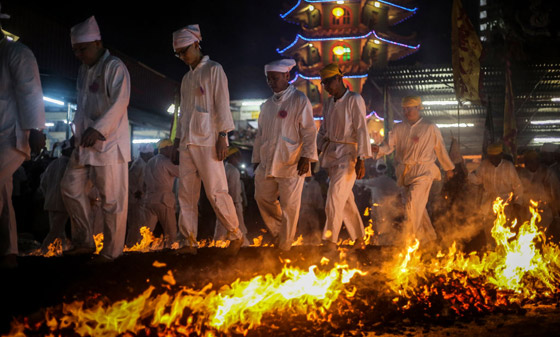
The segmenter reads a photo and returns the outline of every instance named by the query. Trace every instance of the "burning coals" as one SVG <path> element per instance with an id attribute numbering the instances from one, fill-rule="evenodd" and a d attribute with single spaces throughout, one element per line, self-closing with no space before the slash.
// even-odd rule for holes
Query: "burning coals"
<path id="1" fill-rule="evenodd" d="M 9 336 L 44 335 L 116 336 L 122 335 L 170 336 L 263 335 L 310 336 L 339 335 L 360 335 L 384 325 L 397 325 L 404 320 L 438 323 L 472 319 L 496 312 L 523 313 L 528 303 L 558 303 L 560 292 L 560 248 L 546 241 L 542 231 L 538 230 L 539 212 L 535 203 L 531 208 L 532 218 L 520 224 L 516 221 L 508 223 L 504 211 L 508 203 L 498 199 L 494 206 L 496 217 L 492 233 L 496 241 L 496 248 L 481 255 L 474 253 L 466 254 L 457 250 L 455 244 L 445 252 L 431 253 L 423 249 L 418 241 L 413 241 L 406 249 L 381 263 L 362 264 L 358 269 L 345 264 L 334 264 L 328 261 L 303 269 L 287 264 L 280 272 L 256 276 L 248 280 L 238 280 L 228 285 L 216 287 L 210 283 L 201 288 L 181 286 L 170 270 L 163 277 L 166 287 L 149 286 L 142 294 L 133 299 L 114 302 L 92 298 L 46 309 L 42 320 L 15 319 Z M 354 262 L 361 261 L 360 254 L 367 255 L 368 250 L 353 257 Z M 156 263 L 155 267 L 167 267 L 162 263 Z M 352 254 L 342 249 L 351 259 Z"/>

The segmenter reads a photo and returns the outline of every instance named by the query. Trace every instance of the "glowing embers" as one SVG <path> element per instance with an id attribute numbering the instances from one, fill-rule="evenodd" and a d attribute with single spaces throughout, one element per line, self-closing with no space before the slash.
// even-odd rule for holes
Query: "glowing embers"
<path id="1" fill-rule="evenodd" d="M 350 268 L 346 265 L 337 265 L 329 270 L 321 270 L 315 265 L 306 270 L 285 266 L 278 275 L 269 274 L 257 276 L 247 281 L 238 280 L 217 290 L 210 284 L 199 290 L 183 287 L 174 294 L 163 293 L 157 294 L 153 285 L 132 301 L 123 300 L 110 304 L 98 300 L 78 301 L 63 305 L 61 309 L 46 309 L 45 320 L 37 324 L 13 322 L 11 335 L 23 335 L 25 330 L 47 330 L 54 334 L 72 331 L 82 336 L 115 336 L 127 333 L 151 335 L 150 331 L 156 330 L 158 335 L 195 334 L 199 336 L 213 336 L 217 332 L 244 334 L 260 324 L 266 315 L 274 313 L 294 315 L 302 315 L 315 323 L 329 318 L 327 312 L 331 306 L 341 295 L 347 298 L 354 296 L 356 289 L 345 291 L 345 287 L 356 274 L 366 275 L 359 270 Z M 165 274 L 166 282 L 173 285 L 175 281 L 172 272 Z"/>
<path id="2" fill-rule="evenodd" d="M 447 253 L 438 252 L 434 258 L 427 259 L 428 254 L 422 254 L 422 249 L 417 240 L 395 259 L 384 266 L 383 270 L 389 280 L 388 287 L 398 296 L 393 301 L 404 310 L 421 307 L 425 308 L 440 305 L 443 301 L 458 315 L 476 312 L 491 312 L 497 308 L 528 300 L 545 299 L 560 292 L 560 251 L 556 245 L 546 242 L 544 234 L 538 227 L 540 216 L 535 202 L 530 206 L 531 219 L 518 226 L 517 219 L 508 223 L 505 210 L 508 204 L 498 197 L 493 206 L 496 217 L 492 230 L 492 235 L 496 243 L 495 249 L 480 256 L 475 252 L 467 255 L 456 250 L 456 244 L 452 245 Z"/>

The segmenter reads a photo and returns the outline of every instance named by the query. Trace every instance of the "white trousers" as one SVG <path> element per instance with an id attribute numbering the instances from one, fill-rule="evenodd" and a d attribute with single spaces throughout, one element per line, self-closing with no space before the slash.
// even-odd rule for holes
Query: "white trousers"
<path id="1" fill-rule="evenodd" d="M 218 160 L 215 147 L 193 146 L 190 144 L 186 150 L 180 150 L 179 181 L 178 197 L 180 206 L 179 223 L 179 231 L 187 240 L 186 244 L 192 246 L 197 246 L 198 220 L 198 203 L 200 195 L 201 181 L 203 182 L 207 198 L 213 208 L 217 218 L 222 222 L 229 234 L 228 239 L 233 240 L 241 238 L 242 234 L 240 230 L 235 207 L 232 199 L 228 192 L 228 185 L 223 162 Z"/>
<path id="2" fill-rule="evenodd" d="M 166 248 L 170 248 L 175 241 L 177 237 L 177 222 L 174 207 L 168 207 L 162 203 L 148 203 L 145 208 L 145 225 L 153 232 L 158 222 L 161 224 L 163 230 L 165 246 Z"/>
<path id="3" fill-rule="evenodd" d="M 432 177 L 422 176 L 411 179 L 411 183 L 407 186 L 405 186 L 405 214 L 406 218 L 405 225 L 405 234 L 417 238 L 422 243 L 430 242 L 437 238 L 435 231 L 429 217 L 426 207 L 429 197 L 430 189 L 433 181 Z"/>
<path id="4" fill-rule="evenodd" d="M 77 151 L 74 151 L 61 182 L 61 190 L 64 203 L 71 219 L 72 244 L 76 247 L 84 247 L 91 248 L 95 246 L 93 239 L 92 211 L 88 195 L 90 186 L 94 186 L 98 189 L 101 199 L 101 205 L 104 223 L 103 230 L 104 237 L 103 248 L 100 254 L 110 258 L 115 258 L 121 255 L 124 247 L 128 201 L 128 168 L 126 163 L 104 166 L 81 165 L 77 160 Z"/>
<path id="5" fill-rule="evenodd" d="M 326 241 L 337 243 L 343 221 L 346 227 L 351 240 L 355 240 L 359 238 L 363 238 L 365 235 L 364 225 L 357 207 L 352 189 L 356 179 L 355 164 L 350 163 L 335 166 L 328 168 L 329 179 L 330 181 L 326 201 L 326 223 L 323 232 L 322 239 Z"/>
<path id="6" fill-rule="evenodd" d="M 239 228 L 243 234 L 244 246 L 249 246 L 250 244 L 247 238 L 247 229 L 244 223 L 243 208 L 242 203 L 234 203 L 239 224 Z M 226 229 L 220 221 L 219 219 L 216 219 L 216 225 L 213 240 L 216 241 L 220 240 L 222 241 L 227 240 L 227 234 L 228 234 Z"/>
<path id="7" fill-rule="evenodd" d="M 296 233 L 301 201 L 303 187 L 305 176 L 300 176 L 289 178 L 265 177 L 265 171 L 259 166 L 255 173 L 255 196 L 259 209 L 261 215 L 270 232 L 274 237 L 278 236 L 279 240 L 279 248 L 283 250 L 290 250 Z"/>
<path id="8" fill-rule="evenodd" d="M 65 211 L 52 211 L 48 210 L 49 221 L 49 225 L 50 229 L 49 232 L 43 241 L 41 248 L 44 252 L 48 251 L 49 245 L 54 242 L 57 238 L 61 240 L 63 247 L 66 245 L 66 235 L 65 231 L 66 223 L 69 217 L 68 213 Z"/>
<path id="9" fill-rule="evenodd" d="M 132 247 L 142 239 L 140 232 L 140 227 L 146 226 L 145 222 L 146 222 L 145 216 L 147 212 L 144 202 L 141 200 L 136 199 L 133 195 L 129 195 L 128 213 L 127 222 L 126 247 Z"/>
<path id="10" fill-rule="evenodd" d="M 14 209 L 12 203 L 13 180 L 12 177 L 14 173 L 21 165 L 25 159 L 25 155 L 21 152 L 12 147 L 4 147 L 0 149 L 0 256 L 11 254 L 18 254 L 17 235 L 17 227 Z"/>

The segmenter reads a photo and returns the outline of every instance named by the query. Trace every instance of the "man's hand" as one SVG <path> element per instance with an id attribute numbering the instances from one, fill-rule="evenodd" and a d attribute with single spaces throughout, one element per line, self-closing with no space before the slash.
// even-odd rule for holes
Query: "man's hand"
<path id="1" fill-rule="evenodd" d="M 219 161 L 223 161 L 227 156 L 228 151 L 227 138 L 225 137 L 218 136 L 218 139 L 216 145 L 216 150 L 217 156 Z"/>
<path id="2" fill-rule="evenodd" d="M 451 180 L 454 176 L 455 174 L 454 170 L 448 170 L 450 171 L 446 171 L 446 177 L 447 181 Z"/>
<path id="3" fill-rule="evenodd" d="M 308 172 L 310 167 L 310 162 L 309 164 L 310 159 L 305 157 L 300 157 L 300 158 L 297 165 L 298 173 L 299 175 L 303 175 L 307 173 Z"/>
<path id="4" fill-rule="evenodd" d="M 365 175 L 365 168 L 364 161 L 358 158 L 356 164 L 355 168 L 356 174 L 356 178 L 358 179 L 362 179 Z"/>
<path id="5" fill-rule="evenodd" d="M 40 153 L 43 148 L 45 147 L 46 143 L 46 137 L 41 130 L 39 130 L 31 129 L 29 133 L 29 143 L 31 150 L 32 153 L 36 153 L 36 154 Z"/>
<path id="6" fill-rule="evenodd" d="M 81 138 L 81 142 L 80 146 L 85 147 L 89 147 L 93 146 L 96 142 L 98 140 L 105 140 L 105 137 L 99 132 L 90 126 L 84 133 Z"/>
<path id="7" fill-rule="evenodd" d="M 379 146 L 375 144 L 372 144 L 371 147 L 372 153 L 374 153 L 375 154 L 379 152 Z"/>

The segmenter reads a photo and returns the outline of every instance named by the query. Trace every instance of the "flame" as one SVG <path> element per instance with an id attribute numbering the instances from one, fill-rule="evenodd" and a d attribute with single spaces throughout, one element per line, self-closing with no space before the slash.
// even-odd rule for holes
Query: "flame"
<path id="1" fill-rule="evenodd" d="M 94 234 L 94 239 L 96 250 L 94 254 L 99 254 L 103 247 L 103 243 L 104 237 L 103 233 L 99 233 L 95 235 Z"/>
<path id="2" fill-rule="evenodd" d="M 52 308 L 47 309 L 45 321 L 51 331 L 72 327 L 79 336 L 117 336 L 128 332 L 137 333 L 149 327 L 172 329 L 179 333 L 189 334 L 195 331 L 198 335 L 213 336 L 217 332 L 247 333 L 251 329 L 261 324 L 263 317 L 268 314 L 286 312 L 292 314 L 301 314 L 312 320 L 324 319 L 324 314 L 341 295 L 354 296 L 356 288 L 346 290 L 345 287 L 356 274 L 366 275 L 358 269 L 351 269 L 346 265 L 337 265 L 330 270 L 321 271 L 314 264 L 307 271 L 287 266 L 277 275 L 268 274 L 263 276 L 257 276 L 248 281 L 236 281 L 215 291 L 211 283 L 200 290 L 191 289 L 184 287 L 172 296 L 166 292 L 154 296 L 155 287 L 151 286 L 140 295 L 131 301 L 122 300 L 111 304 L 98 303 L 90 307 L 85 305 L 82 300 L 63 305 L 60 315 Z M 11 336 L 21 336 L 29 326 L 15 321 L 12 324 Z M 174 281 L 171 271 L 167 275 Z"/>
<path id="3" fill-rule="evenodd" d="M 292 246 L 299 246 L 303 245 L 304 241 L 303 237 L 301 234 L 292 244 Z"/>
<path id="4" fill-rule="evenodd" d="M 519 223 L 515 218 L 509 225 L 505 211 L 509 203 L 499 198 L 492 205 L 496 218 L 491 232 L 496 244 L 495 251 L 489 251 L 480 256 L 476 252 L 466 255 L 462 252 L 458 252 L 454 242 L 447 253 L 438 252 L 437 256 L 430 260 L 423 260 L 418 240 L 408 246 L 406 251 L 398 255 L 396 259 L 386 264 L 384 270 L 389 282 L 388 287 L 396 293 L 407 298 L 414 296 L 426 297 L 426 289 L 418 285 L 439 277 L 447 284 L 451 280 L 460 280 L 459 284 L 473 296 L 488 289 L 495 289 L 499 292 L 496 301 L 505 300 L 507 294 L 511 295 L 506 300 L 518 302 L 524 299 L 533 299 L 541 295 L 558 291 L 560 280 L 560 258 L 560 251 L 556 245 L 547 243 L 537 224 L 540 220 L 540 215 L 535 202 L 531 201 L 530 211 L 532 215 L 530 220 L 526 221 L 515 231 Z M 468 290 L 471 282 L 475 279 L 482 283 L 476 291 Z M 486 299 L 477 304 L 481 306 L 487 306 Z M 537 243 L 541 246 L 538 250 Z"/>
<path id="5" fill-rule="evenodd" d="M 148 227 L 144 226 L 140 228 L 140 231 L 142 238 L 140 242 L 129 248 L 125 246 L 123 252 L 146 252 L 158 250 L 162 249 L 164 247 L 164 243 L 163 236 L 156 238 Z"/>
<path id="6" fill-rule="evenodd" d="M 56 238 L 48 247 L 48 251 L 44 254 L 44 257 L 50 257 L 61 256 L 63 251 L 62 241 L 60 238 Z"/>
<path id="7" fill-rule="evenodd" d="M 373 245 L 373 239 L 375 232 L 374 234 L 373 226 L 373 222 L 370 218 L 369 223 L 370 224 L 366 227 L 365 228 L 365 236 L 364 241 L 366 245 Z"/>

